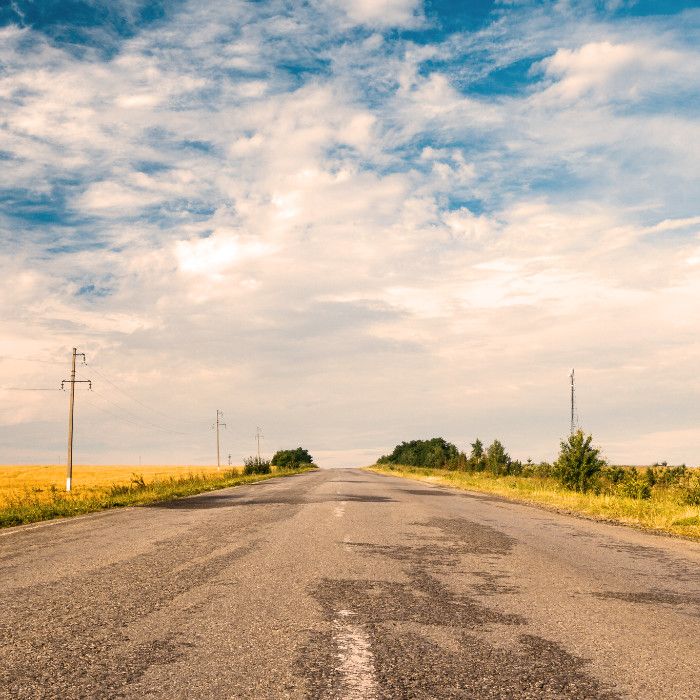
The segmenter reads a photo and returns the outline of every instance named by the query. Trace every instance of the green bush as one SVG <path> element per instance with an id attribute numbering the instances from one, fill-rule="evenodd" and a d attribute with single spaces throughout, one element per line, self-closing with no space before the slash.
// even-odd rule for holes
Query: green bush
<path id="1" fill-rule="evenodd" d="M 301 447 L 295 449 L 281 450 L 276 452 L 271 461 L 271 465 L 275 466 L 281 469 L 293 469 L 304 464 L 313 464 L 313 459 L 308 451 Z"/>
<path id="2" fill-rule="evenodd" d="M 657 478 L 655 470 L 651 467 L 647 467 L 645 471 L 644 478 L 650 488 L 654 487 L 657 482 Z"/>
<path id="3" fill-rule="evenodd" d="M 601 471 L 602 474 L 611 484 L 616 485 L 625 481 L 626 471 L 623 467 L 619 466 L 613 466 L 607 467 L 606 465 Z"/>
<path id="4" fill-rule="evenodd" d="M 651 498 L 652 493 L 650 485 L 646 479 L 640 477 L 636 470 L 630 470 L 625 479 L 619 484 L 618 491 L 621 495 L 637 499 L 647 499 Z"/>
<path id="5" fill-rule="evenodd" d="M 688 474 L 688 470 L 685 465 L 673 467 L 666 466 L 666 463 L 662 463 L 660 467 L 655 469 L 656 485 L 664 487 L 668 487 L 682 485 L 687 480 Z"/>
<path id="6" fill-rule="evenodd" d="M 553 465 L 545 461 L 538 463 L 533 463 L 530 459 L 526 464 L 522 465 L 520 475 L 524 477 L 549 478 L 553 476 L 554 472 Z"/>
<path id="7" fill-rule="evenodd" d="M 595 477 L 605 465 L 605 461 L 599 457 L 599 450 L 591 446 L 592 435 L 585 436 L 582 430 L 578 430 L 560 443 L 561 449 L 559 456 L 555 464 L 555 475 L 563 486 L 576 491 L 587 492 L 594 484 Z"/>
<path id="8" fill-rule="evenodd" d="M 700 506 L 700 474 L 695 474 L 693 478 L 688 480 L 687 488 L 684 499 L 684 502 L 689 505 Z"/>
<path id="9" fill-rule="evenodd" d="M 259 474 L 267 474 L 271 473 L 271 468 L 270 461 L 256 456 L 254 457 L 249 457 L 244 460 L 244 469 L 243 471 L 244 475 Z"/>

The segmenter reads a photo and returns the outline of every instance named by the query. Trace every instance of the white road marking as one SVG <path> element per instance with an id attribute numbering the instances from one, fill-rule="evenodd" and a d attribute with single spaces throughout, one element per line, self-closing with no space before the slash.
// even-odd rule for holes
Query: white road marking
<path id="1" fill-rule="evenodd" d="M 356 614 L 348 610 L 340 610 L 335 621 L 335 639 L 338 651 L 338 669 L 341 679 L 341 686 L 340 690 L 343 700 L 377 700 L 379 688 L 375 676 L 374 659 L 369 638 L 361 625 L 350 624 L 348 619 Z"/>
<path id="2" fill-rule="evenodd" d="M 333 513 L 335 517 L 340 518 L 344 516 L 345 512 L 345 508 L 347 504 L 347 501 L 341 501 L 339 505 L 335 507 L 334 512 L 335 513 Z"/>

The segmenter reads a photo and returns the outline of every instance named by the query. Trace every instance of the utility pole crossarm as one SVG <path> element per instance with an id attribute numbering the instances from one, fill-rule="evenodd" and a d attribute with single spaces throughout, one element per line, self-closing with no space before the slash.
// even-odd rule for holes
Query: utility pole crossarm
<path id="1" fill-rule="evenodd" d="M 68 383 L 72 384 L 83 383 L 89 383 L 89 387 L 90 391 L 92 389 L 91 380 L 62 380 L 61 385 L 61 390 L 65 390 L 64 385 Z"/>

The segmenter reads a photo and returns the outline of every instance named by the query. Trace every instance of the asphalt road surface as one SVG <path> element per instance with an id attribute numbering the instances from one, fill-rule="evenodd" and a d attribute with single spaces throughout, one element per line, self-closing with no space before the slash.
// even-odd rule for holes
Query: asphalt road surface
<path id="1" fill-rule="evenodd" d="M 552 513 L 482 495 L 466 494 L 417 482 L 355 470 L 325 470 L 141 508 L 132 508 L 0 531 L 0 698 L 340 698 L 353 699 L 408 698 L 700 698 L 700 545 Z"/>

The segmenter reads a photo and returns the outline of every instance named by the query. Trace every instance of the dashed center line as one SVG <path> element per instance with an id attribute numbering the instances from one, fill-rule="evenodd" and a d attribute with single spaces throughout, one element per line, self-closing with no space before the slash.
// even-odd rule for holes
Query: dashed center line
<path id="1" fill-rule="evenodd" d="M 338 670 L 341 680 L 340 692 L 343 700 L 376 700 L 378 696 L 378 686 L 375 676 L 374 659 L 369 638 L 361 625 L 351 624 L 349 619 L 357 613 L 347 610 L 339 610 L 335 622 L 335 639 L 338 651 Z"/>

